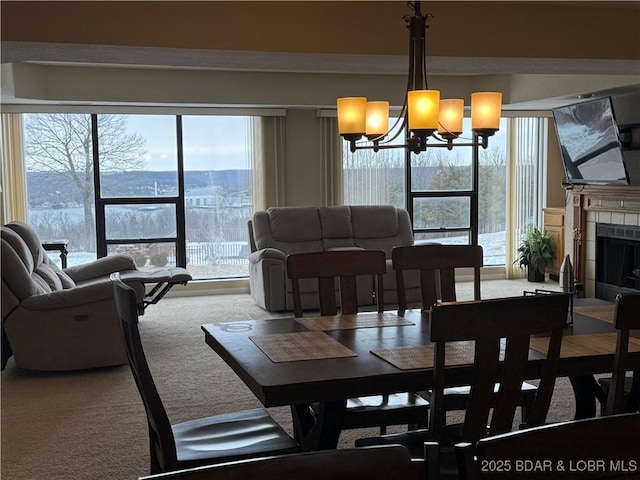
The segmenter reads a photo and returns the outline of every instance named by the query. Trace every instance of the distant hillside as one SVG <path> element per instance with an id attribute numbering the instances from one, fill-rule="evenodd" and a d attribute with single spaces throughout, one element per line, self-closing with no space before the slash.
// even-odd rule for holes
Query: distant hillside
<path id="1" fill-rule="evenodd" d="M 176 195 L 177 191 L 177 177 L 176 172 L 159 171 L 137 171 L 135 172 L 110 172 L 102 174 L 102 190 L 105 195 L 134 196 Z M 27 186 L 29 194 L 29 207 L 35 207 L 44 206 L 63 207 L 81 203 L 81 196 L 78 188 L 61 174 L 53 172 L 27 172 Z M 215 171 L 191 171 L 185 172 L 185 190 L 187 197 L 190 191 L 219 187 L 231 194 L 249 191 L 251 178 L 249 170 L 231 170 Z"/>

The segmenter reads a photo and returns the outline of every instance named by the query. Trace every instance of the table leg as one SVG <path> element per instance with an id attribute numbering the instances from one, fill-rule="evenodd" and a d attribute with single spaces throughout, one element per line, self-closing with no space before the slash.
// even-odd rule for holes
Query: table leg
<path id="1" fill-rule="evenodd" d="M 592 375 L 582 375 L 580 376 L 573 376 L 569 377 L 574 393 L 576 405 L 576 410 L 574 419 L 579 419 L 592 418 L 596 416 L 596 399 L 600 402 L 601 406 L 605 404 L 606 400 L 604 393 Z"/>
<path id="2" fill-rule="evenodd" d="M 316 417 L 314 416 L 309 405 L 304 404 L 291 406 L 294 426 L 294 437 L 300 444 L 303 451 L 316 450 L 327 450 L 337 448 L 339 437 L 342 430 L 344 415 L 346 408 L 346 400 L 323 402 L 319 404 L 319 410 Z"/>
<path id="3" fill-rule="evenodd" d="M 60 256 L 61 262 L 61 268 L 63 269 L 67 268 L 67 259 L 68 251 L 65 246 L 61 250 Z"/>
<path id="4" fill-rule="evenodd" d="M 309 404 L 297 404 L 295 405 L 291 405 L 291 409 L 293 421 L 294 439 L 301 445 L 303 444 L 305 439 L 307 438 L 315 423 L 315 417 Z"/>

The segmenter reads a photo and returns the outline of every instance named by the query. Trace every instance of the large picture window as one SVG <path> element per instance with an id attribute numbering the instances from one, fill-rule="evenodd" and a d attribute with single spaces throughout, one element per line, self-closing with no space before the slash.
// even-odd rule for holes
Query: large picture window
<path id="1" fill-rule="evenodd" d="M 392 149 L 375 152 L 368 150 L 349 151 L 348 143 L 343 141 L 344 204 L 390 204 L 408 209 L 412 215 L 414 234 L 416 241 L 428 241 L 449 244 L 468 244 L 472 242 L 471 231 L 477 231 L 479 244 L 483 246 L 485 265 L 505 265 L 507 235 L 506 228 L 507 156 L 508 120 L 502 119 L 499 132 L 490 139 L 490 148 L 478 150 L 478 168 L 475 174 L 473 164 L 473 149 L 469 147 L 457 147 L 450 151 L 444 148 L 429 148 L 418 155 L 411 153 L 407 160 L 405 149 Z M 470 119 L 465 119 L 463 137 L 472 138 Z M 478 218 L 474 221 L 472 201 L 477 202 Z"/>
<path id="2" fill-rule="evenodd" d="M 24 114 L 24 143 L 27 189 L 27 221 L 34 226 L 42 239 L 69 239 L 69 265 L 82 263 L 107 253 L 124 252 L 132 255 L 140 269 L 150 270 L 183 263 L 196 279 L 248 277 L 248 244 L 246 224 L 253 211 L 251 142 L 259 137 L 249 116 L 77 114 Z"/>

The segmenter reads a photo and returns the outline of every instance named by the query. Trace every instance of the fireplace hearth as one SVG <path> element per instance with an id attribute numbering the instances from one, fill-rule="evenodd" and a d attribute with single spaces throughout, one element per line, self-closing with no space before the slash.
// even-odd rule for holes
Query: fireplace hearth
<path id="1" fill-rule="evenodd" d="M 621 225 L 596 223 L 596 273 L 595 296 L 602 299 L 613 301 L 618 293 L 633 291 L 640 291 L 640 226 Z"/>

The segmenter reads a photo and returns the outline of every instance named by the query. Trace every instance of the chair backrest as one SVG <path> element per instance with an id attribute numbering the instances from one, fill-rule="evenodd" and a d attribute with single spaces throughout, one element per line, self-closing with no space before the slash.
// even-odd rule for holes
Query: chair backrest
<path id="1" fill-rule="evenodd" d="M 631 392 L 625 395 L 625 380 L 626 372 L 631 369 L 629 365 L 629 342 L 630 330 L 640 329 L 640 293 L 623 293 L 617 295 L 615 301 L 613 325 L 618 331 L 616 351 L 610 388 L 608 394 L 605 413 L 608 415 L 637 410 L 640 403 L 640 373 L 634 373 Z"/>
<path id="2" fill-rule="evenodd" d="M 154 382 L 144 351 L 140 336 L 138 325 L 137 302 L 134 290 L 122 281 L 118 273 L 113 273 L 110 277 L 113 285 L 116 310 L 120 324 L 131 371 L 145 408 L 148 424 L 150 448 L 151 471 L 166 471 L 178 469 L 175 443 L 170 422 Z"/>
<path id="3" fill-rule="evenodd" d="M 462 480 L 475 479 L 479 480 L 502 479 L 518 480 L 543 478 L 600 479 L 638 478 L 640 467 L 638 463 L 638 447 L 640 443 L 640 412 L 579 420 L 541 426 L 481 439 L 474 447 L 470 444 L 460 444 L 456 446 L 459 472 Z"/>
<path id="4" fill-rule="evenodd" d="M 138 480 L 164 479 L 169 480 L 244 480 L 249 479 L 270 480 L 293 479 L 316 480 L 386 480 L 392 478 L 411 480 L 419 480 L 424 478 L 424 462 L 412 460 L 407 450 L 399 445 L 342 449 L 293 454 L 239 461 L 163 474 L 158 476 L 146 476 Z"/>
<path id="5" fill-rule="evenodd" d="M 425 244 L 397 247 L 392 250 L 392 259 L 393 267 L 396 272 L 396 281 L 398 300 L 398 308 L 402 310 L 407 308 L 404 280 L 404 270 L 420 270 L 420 279 L 423 309 L 427 310 L 438 301 L 449 302 L 456 301 L 455 276 L 455 270 L 459 268 L 473 268 L 474 300 L 480 300 L 480 269 L 483 265 L 483 248 L 478 245 L 447 245 Z"/>
<path id="6" fill-rule="evenodd" d="M 569 294 L 554 294 L 437 304 L 432 307 L 430 312 L 431 340 L 434 344 L 434 385 L 431 404 L 430 427 L 430 438 L 440 439 L 444 409 L 444 387 L 468 384 L 468 378 L 456 379 L 456 369 L 449 366 L 454 360 L 468 358 L 468 352 L 473 351 L 473 369 L 471 385 L 464 422 L 462 436 L 463 441 L 474 443 L 482 437 L 511 431 L 523 381 L 527 379 L 527 371 L 530 339 L 530 335 L 548 335 L 550 339 L 546 358 L 541 359 L 540 380 L 534 401 L 527 417 L 527 425 L 534 426 L 544 423 L 552 396 L 560 350 L 563 328 L 566 323 L 569 301 Z M 500 384 L 498 391 L 494 398 L 494 386 Z M 474 347 L 469 343 L 451 343 L 474 341 Z"/>
<path id="7" fill-rule="evenodd" d="M 386 263 L 385 252 L 378 250 L 338 250 L 295 254 L 287 255 L 287 274 L 292 283 L 294 313 L 296 317 L 303 317 L 300 283 L 300 279 L 316 278 L 318 282 L 318 290 L 321 315 L 336 315 L 338 308 L 336 297 L 336 279 L 339 279 L 340 307 L 343 314 L 356 314 L 358 310 L 356 279 L 357 275 L 376 275 L 376 300 L 379 313 L 384 310 L 383 295 L 383 276 L 386 270 Z"/>

